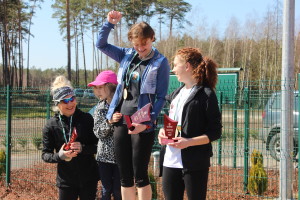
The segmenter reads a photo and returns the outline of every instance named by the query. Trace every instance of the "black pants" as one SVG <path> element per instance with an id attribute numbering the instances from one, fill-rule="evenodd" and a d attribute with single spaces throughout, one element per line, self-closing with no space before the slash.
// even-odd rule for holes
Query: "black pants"
<path id="1" fill-rule="evenodd" d="M 97 186 L 97 182 L 90 182 L 81 187 L 71 187 L 59 188 L 59 200 L 77 200 L 78 198 L 78 196 L 80 200 L 95 200 L 96 198 Z"/>
<path id="2" fill-rule="evenodd" d="M 182 169 L 174 168 L 163 167 L 162 185 L 165 198 L 165 200 L 183 200 L 184 194 L 184 190 L 186 190 L 187 196 L 189 200 L 205 200 L 206 198 L 207 188 L 208 176 L 209 168 L 203 170 L 195 171 L 191 171 L 183 172 L 183 170 Z"/>
<path id="3" fill-rule="evenodd" d="M 114 142 L 115 148 L 116 158 L 120 173 L 121 182 L 121 186 L 126 187 L 130 187 L 134 186 L 134 181 L 137 187 L 143 187 L 149 185 L 148 166 L 150 159 L 153 143 L 154 145 L 154 136 L 155 136 L 154 132 L 145 133 L 141 133 L 132 135 L 128 134 L 128 129 L 126 125 L 120 125 L 115 127 L 114 134 Z"/>
<path id="4" fill-rule="evenodd" d="M 99 171 L 99 172 L 101 179 L 102 186 L 102 190 L 101 192 L 102 196 L 101 200 L 111 200 L 111 194 L 113 194 L 114 198 L 114 200 L 121 200 L 121 192 L 120 177 L 118 168 L 117 164 L 107 163 L 102 162 L 98 161 Z"/>

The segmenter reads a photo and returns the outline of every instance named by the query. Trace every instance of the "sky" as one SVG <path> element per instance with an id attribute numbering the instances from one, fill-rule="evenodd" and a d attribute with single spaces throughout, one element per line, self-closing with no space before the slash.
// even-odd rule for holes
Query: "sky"
<path id="1" fill-rule="evenodd" d="M 59 68 L 67 65 L 67 48 L 66 41 L 63 40 L 59 30 L 57 19 L 52 18 L 53 9 L 50 7 L 53 1 L 47 0 L 41 5 L 41 9 L 37 10 L 36 14 L 33 18 L 33 24 L 31 31 L 34 37 L 30 39 L 30 51 L 29 66 L 41 69 L 54 68 Z M 214 24 L 217 25 L 219 30 L 223 31 L 233 16 L 242 23 L 248 16 L 255 16 L 259 18 L 263 17 L 267 10 L 272 8 L 275 3 L 275 0 L 185 0 L 192 5 L 192 10 L 188 13 L 186 15 L 187 20 L 191 22 L 192 26 L 184 29 L 188 31 L 191 30 L 196 26 L 209 26 Z M 85 44 L 87 69 L 92 69 L 92 45 L 94 45 L 90 36 L 85 37 Z M 300 1 L 295 0 L 295 22 L 300 22 Z M 72 47 L 72 62 L 71 60 L 72 69 L 75 69 L 74 50 Z M 27 66 L 27 43 L 24 54 L 24 61 L 25 67 Z M 155 27 L 155 22 L 151 21 L 151 26 Z M 203 19 L 208 25 L 201 24 Z M 296 28 L 300 26 L 300 24 L 296 24 Z M 84 68 L 81 63 L 81 68 Z"/>

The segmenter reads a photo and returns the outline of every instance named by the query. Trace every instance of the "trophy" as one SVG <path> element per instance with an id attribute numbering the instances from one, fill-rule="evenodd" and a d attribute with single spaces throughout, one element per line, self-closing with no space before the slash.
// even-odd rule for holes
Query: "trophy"
<path id="1" fill-rule="evenodd" d="M 161 142 L 162 142 L 163 145 L 167 145 L 166 144 L 174 142 L 175 141 L 171 138 L 174 138 L 176 135 L 177 121 L 171 119 L 168 115 L 164 114 L 164 124 L 165 136 L 169 137 L 167 138 L 163 138 Z"/>
<path id="2" fill-rule="evenodd" d="M 78 135 L 77 132 L 76 128 L 74 126 L 74 128 L 70 137 L 71 137 L 68 143 L 65 145 L 64 150 L 66 151 L 70 150 L 71 146 L 71 143 L 75 142 L 76 139 Z M 69 161 L 73 158 L 69 158 L 69 157 L 65 159 L 65 161 Z"/>
<path id="3" fill-rule="evenodd" d="M 151 103 L 148 103 L 132 115 L 131 117 L 127 115 L 124 115 L 125 120 L 128 128 L 131 132 L 132 131 L 136 128 L 131 124 L 133 123 L 137 123 L 139 124 L 146 121 L 150 121 L 151 120 L 150 113 Z"/>

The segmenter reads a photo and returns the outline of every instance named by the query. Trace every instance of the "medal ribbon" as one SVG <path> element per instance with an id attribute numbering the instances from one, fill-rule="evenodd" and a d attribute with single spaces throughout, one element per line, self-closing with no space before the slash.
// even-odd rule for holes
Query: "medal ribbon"
<path id="1" fill-rule="evenodd" d="M 147 60 L 148 56 L 152 53 L 153 49 L 153 47 L 150 52 L 148 54 L 144 59 L 140 59 L 142 60 L 137 64 L 134 67 L 130 73 L 128 77 L 128 73 L 129 71 L 130 65 L 138 53 L 136 52 L 129 64 L 129 65 L 126 72 L 125 79 L 125 87 L 128 88 L 130 80 L 134 71 L 136 70 L 143 61 Z"/>
<path id="2" fill-rule="evenodd" d="M 128 77 L 128 71 L 129 73 L 130 66 L 128 67 L 126 72 L 125 79 L 125 84 L 126 88 L 128 88 L 131 77 L 132 77 L 133 73 L 139 66 L 143 61 L 142 59 L 139 63 L 134 66 L 129 75 Z"/>
<path id="3" fill-rule="evenodd" d="M 59 115 L 60 123 L 61 124 L 64 137 L 66 145 L 68 142 L 68 141 L 66 137 L 66 133 L 62 122 L 61 115 Z M 68 136 L 69 136 L 69 142 L 70 140 L 71 133 L 72 127 L 71 128 L 72 125 L 72 115 L 70 118 L 70 128 Z"/>

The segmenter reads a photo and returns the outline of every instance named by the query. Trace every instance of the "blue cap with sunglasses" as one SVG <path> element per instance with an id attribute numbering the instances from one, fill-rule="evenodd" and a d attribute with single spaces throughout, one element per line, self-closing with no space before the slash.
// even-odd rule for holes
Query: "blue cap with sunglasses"
<path id="1" fill-rule="evenodd" d="M 75 94 L 72 88 L 68 86 L 63 86 L 65 87 L 61 87 L 57 89 L 53 92 L 53 101 L 55 102 L 55 106 L 56 105 L 61 101 L 63 100 L 66 104 L 70 101 L 72 102 L 74 99 Z M 72 95 L 72 97 L 67 99 L 65 99 L 66 96 L 70 96 L 68 95 Z"/>

